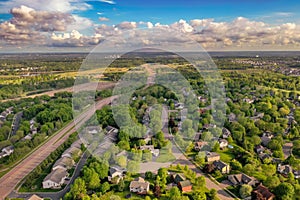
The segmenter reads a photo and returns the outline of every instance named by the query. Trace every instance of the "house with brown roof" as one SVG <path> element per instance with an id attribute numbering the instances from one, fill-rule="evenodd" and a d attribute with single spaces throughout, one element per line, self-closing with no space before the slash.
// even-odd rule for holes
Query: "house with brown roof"
<path id="1" fill-rule="evenodd" d="M 44 199 L 40 197 L 34 194 L 35 195 L 33 195 L 26 200 L 42 200 Z"/>
<path id="2" fill-rule="evenodd" d="M 222 138 L 225 139 L 227 139 L 230 135 L 231 137 L 231 132 L 226 128 L 223 128 L 222 131 Z"/>
<path id="3" fill-rule="evenodd" d="M 207 142 L 203 141 L 199 141 L 194 143 L 194 148 L 196 151 L 200 151 L 204 146 L 208 144 Z"/>
<path id="4" fill-rule="evenodd" d="M 265 150 L 265 148 L 261 145 L 257 145 L 257 147 L 256 145 L 254 149 L 257 154 L 260 154 L 264 152 Z"/>
<path id="5" fill-rule="evenodd" d="M 259 200 L 273 200 L 275 197 L 275 195 L 269 191 L 269 189 L 264 186 L 261 183 L 256 189 L 252 191 L 252 199 Z"/>
<path id="6" fill-rule="evenodd" d="M 192 183 L 188 180 L 184 180 L 186 181 L 180 181 L 178 184 L 178 188 L 183 192 L 188 192 L 192 191 Z"/>
<path id="7" fill-rule="evenodd" d="M 208 163 L 220 160 L 220 155 L 218 153 L 212 152 L 206 152 L 206 154 L 205 158 L 206 162 L 210 162 Z"/>
<path id="8" fill-rule="evenodd" d="M 150 186 L 150 183 L 144 180 L 143 178 L 139 177 L 140 178 L 136 178 L 135 180 L 130 182 L 129 189 L 130 187 L 130 192 L 133 192 L 139 194 L 147 194 L 149 190 Z"/>
<path id="9" fill-rule="evenodd" d="M 44 179 L 42 183 L 44 189 L 49 188 L 60 188 L 64 183 L 65 179 L 68 175 L 67 171 L 63 169 L 58 168 L 58 169 L 51 171 Z"/>
<path id="10" fill-rule="evenodd" d="M 228 175 L 228 180 L 234 185 L 241 185 L 246 184 L 252 186 L 254 186 L 258 184 L 259 182 L 256 178 L 252 177 L 249 176 L 243 173 L 238 174 Z"/>

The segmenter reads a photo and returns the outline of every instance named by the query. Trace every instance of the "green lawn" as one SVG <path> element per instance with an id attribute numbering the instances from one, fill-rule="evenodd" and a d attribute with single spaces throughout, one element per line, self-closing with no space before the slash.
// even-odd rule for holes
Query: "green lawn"
<path id="1" fill-rule="evenodd" d="M 220 154 L 220 159 L 226 163 L 230 163 L 234 158 L 234 156 L 230 149 L 226 148 L 225 150 L 220 150 L 216 153 Z"/>

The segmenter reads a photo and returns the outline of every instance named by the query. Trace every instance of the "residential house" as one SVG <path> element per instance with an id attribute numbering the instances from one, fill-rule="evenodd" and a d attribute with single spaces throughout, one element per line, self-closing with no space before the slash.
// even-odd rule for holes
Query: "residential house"
<path id="1" fill-rule="evenodd" d="M 198 100 L 202 103 L 206 103 L 207 102 L 207 98 L 206 98 L 202 96 L 198 96 Z"/>
<path id="2" fill-rule="evenodd" d="M 220 149 L 223 149 L 227 147 L 228 145 L 228 141 L 224 139 L 219 139 L 218 142 L 220 146 Z"/>
<path id="3" fill-rule="evenodd" d="M 196 151 L 200 151 L 204 146 L 208 145 L 208 143 L 204 141 L 199 141 L 194 143 L 194 148 Z"/>
<path id="4" fill-rule="evenodd" d="M 108 179 L 111 183 L 118 184 L 120 180 L 124 177 L 127 171 L 125 171 L 127 170 L 118 166 L 111 166 L 109 170 L 109 174 Z"/>
<path id="5" fill-rule="evenodd" d="M 259 200 L 273 200 L 275 197 L 275 195 L 269 191 L 269 189 L 261 184 L 256 188 L 256 189 L 252 191 L 252 199 Z"/>
<path id="6" fill-rule="evenodd" d="M 130 182 L 129 189 L 130 187 L 130 192 L 133 192 L 139 194 L 147 194 L 149 190 L 150 186 L 150 183 L 144 180 L 143 178 L 139 177 L 140 178 L 136 178 L 135 180 Z"/>
<path id="7" fill-rule="evenodd" d="M 230 135 L 231 137 L 231 132 L 226 128 L 223 128 L 222 131 L 222 138 L 225 139 L 227 139 Z"/>
<path id="8" fill-rule="evenodd" d="M 259 182 L 256 178 L 252 177 L 249 176 L 243 173 L 238 174 L 228 175 L 228 180 L 234 185 L 241 185 L 246 184 L 252 186 L 254 186 L 258 184 Z"/>
<path id="9" fill-rule="evenodd" d="M 267 153 L 262 153 L 257 156 L 262 160 L 260 161 L 262 161 L 266 159 L 272 159 L 271 155 L 270 155 Z"/>
<path id="10" fill-rule="evenodd" d="M 99 126 L 87 126 L 86 128 L 86 132 L 89 134 L 96 134 L 100 133 L 101 129 Z"/>
<path id="11" fill-rule="evenodd" d="M 172 174 L 171 177 L 171 181 L 177 184 L 182 181 L 185 181 L 186 179 L 185 175 L 182 173 L 175 173 L 177 174 Z"/>
<path id="12" fill-rule="evenodd" d="M 14 151 L 14 147 L 12 146 L 8 146 L 4 148 L 3 148 L 0 153 L 0 158 L 6 157 L 11 155 Z"/>
<path id="13" fill-rule="evenodd" d="M 40 197 L 34 194 L 35 195 L 33 195 L 26 200 L 42 200 L 44 199 Z"/>
<path id="14" fill-rule="evenodd" d="M 66 157 L 62 157 L 56 161 L 52 168 L 52 170 L 55 170 L 59 168 L 62 169 L 67 170 L 72 168 L 75 164 L 74 160 L 72 158 Z"/>
<path id="15" fill-rule="evenodd" d="M 65 179 L 68 175 L 67 171 L 63 169 L 58 168 L 58 169 L 51 171 L 44 179 L 42 183 L 44 189 L 49 188 L 60 188 L 64 183 Z"/>
<path id="16" fill-rule="evenodd" d="M 73 158 L 75 155 L 75 157 L 80 155 L 82 153 L 80 148 L 79 148 L 75 146 L 72 146 L 70 147 L 66 150 L 64 152 L 61 157 L 66 157 Z"/>
<path id="17" fill-rule="evenodd" d="M 183 192 L 188 192 L 192 191 L 192 183 L 188 180 L 184 180 L 186 181 L 180 181 L 178 184 L 178 188 Z"/>
<path id="18" fill-rule="evenodd" d="M 274 135 L 268 132 L 263 133 L 263 136 L 261 138 L 262 144 L 265 146 L 267 146 L 269 142 L 270 142 Z"/>
<path id="19" fill-rule="evenodd" d="M 285 176 L 286 176 L 290 173 L 293 173 L 295 178 L 299 178 L 300 176 L 300 172 L 299 170 L 295 170 L 289 165 L 284 165 L 278 164 L 277 171 L 281 174 Z"/>
<path id="20" fill-rule="evenodd" d="M 294 173 L 294 177 L 297 179 L 300 178 L 300 170 L 294 170 L 293 173 Z"/>
<path id="21" fill-rule="evenodd" d="M 27 135 L 23 138 L 26 140 L 31 140 L 32 139 L 32 135 L 30 134 Z"/>
<path id="22" fill-rule="evenodd" d="M 216 125 L 214 124 L 204 124 L 203 127 L 203 129 L 216 128 Z"/>
<path id="23" fill-rule="evenodd" d="M 256 145 L 254 149 L 257 154 L 260 154 L 264 152 L 265 150 L 265 148 L 261 145 L 257 145 L 257 147 Z"/>
<path id="24" fill-rule="evenodd" d="M 144 146 L 140 146 L 140 148 L 143 152 L 143 150 L 149 150 L 156 158 L 159 154 L 159 149 L 154 149 L 154 145 L 142 145 Z"/>
<path id="25" fill-rule="evenodd" d="M 220 171 L 220 172 L 225 174 L 230 172 L 230 168 L 229 164 L 227 164 L 222 161 L 218 160 L 219 161 L 214 161 L 213 164 L 215 168 L 216 169 Z"/>
<path id="26" fill-rule="evenodd" d="M 14 147 L 12 146 L 8 146 L 4 148 L 3 147 L 2 152 L 5 152 L 8 156 L 12 154 L 14 151 Z"/>
<path id="27" fill-rule="evenodd" d="M 263 118 L 264 117 L 264 113 L 260 113 L 256 112 L 253 117 L 249 118 L 255 121 L 259 121 L 258 120 Z"/>
<path id="28" fill-rule="evenodd" d="M 235 122 L 236 120 L 236 115 L 234 113 L 230 113 L 228 116 L 229 123 L 230 122 Z"/>
<path id="29" fill-rule="evenodd" d="M 212 152 L 206 152 L 206 154 L 205 158 L 206 162 L 210 162 L 209 163 L 220 160 L 220 155 L 218 153 Z"/>
<path id="30" fill-rule="evenodd" d="M 107 134 L 111 134 L 112 133 L 117 134 L 118 133 L 118 129 L 111 126 L 107 126 L 105 129 L 107 133 Z"/>

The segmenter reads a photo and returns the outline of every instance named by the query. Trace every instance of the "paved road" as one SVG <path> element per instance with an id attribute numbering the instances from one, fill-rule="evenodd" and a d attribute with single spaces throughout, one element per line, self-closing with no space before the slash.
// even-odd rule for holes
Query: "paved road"
<path id="1" fill-rule="evenodd" d="M 70 186 L 74 183 L 75 179 L 79 177 L 81 169 L 83 168 L 90 154 L 86 151 L 82 156 L 82 157 L 78 163 L 75 170 L 73 175 L 71 179 L 64 189 L 58 192 L 44 192 L 26 193 L 18 193 L 15 191 L 14 191 L 8 196 L 11 198 L 22 198 L 26 199 L 30 197 L 34 194 L 35 194 L 43 198 L 49 198 L 55 200 L 57 200 L 64 197 L 65 194 L 70 190 Z"/>
<path id="2" fill-rule="evenodd" d="M 56 149 L 62 144 L 66 141 L 70 134 L 76 131 L 74 126 L 74 122 L 72 121 L 55 135 L 48 141 L 43 145 L 22 161 L 7 173 L 0 178 L 1 187 L 0 188 L 0 199 L 3 199 L 12 192 L 19 182 L 23 179 L 44 160 Z M 94 113 L 94 108 L 90 108 L 73 120 L 76 121 L 79 126 L 88 120 Z M 95 104 L 95 109 L 99 109 L 108 104 L 117 97 L 115 96 L 101 100 Z"/>
<path id="3" fill-rule="evenodd" d="M 99 90 L 111 88 L 115 86 L 115 83 L 111 82 L 100 82 L 96 83 L 92 82 L 93 83 L 88 83 L 77 85 L 76 84 L 76 89 L 82 91 L 96 90 L 95 89 L 95 84 L 97 84 L 97 90 Z M 56 94 L 54 93 L 63 92 L 73 92 L 73 86 L 71 87 L 55 90 L 49 91 L 37 94 L 20 97 L 15 98 L 11 99 L 9 99 L 1 100 L 0 102 L 4 102 L 8 101 L 19 100 L 23 98 L 33 98 L 35 97 L 44 95 L 53 96 Z"/>
<path id="4" fill-rule="evenodd" d="M 204 176 L 206 181 L 206 187 L 209 189 L 215 189 L 217 190 L 217 194 L 220 200 L 232 200 L 233 198 L 224 190 L 225 188 L 225 186 L 221 184 L 219 185 L 215 183 L 211 180 L 192 162 L 183 154 L 181 152 L 181 155 L 178 159 L 176 156 L 176 161 L 175 161 L 171 164 L 177 164 L 186 165 L 198 175 L 196 176 Z M 165 105 L 163 108 L 162 116 L 163 120 L 164 121 L 168 121 L 168 109 Z M 168 129 L 169 128 L 165 127 L 164 126 L 163 131 L 165 135 L 165 138 L 171 139 L 171 141 L 173 141 L 169 134 Z M 176 148 L 175 148 L 176 146 L 174 142 L 172 142 L 173 146 L 173 152 L 174 154 L 174 148 L 177 149 L 175 152 L 177 152 L 177 155 L 179 150 Z"/>
<path id="5" fill-rule="evenodd" d="M 197 176 L 204 176 L 206 183 L 206 187 L 209 189 L 216 189 L 217 191 L 217 196 L 222 200 L 231 200 L 235 199 L 233 198 L 225 191 L 223 190 L 226 188 L 222 187 L 221 186 L 223 185 L 219 185 L 215 183 L 211 180 L 196 166 L 187 158 L 183 155 L 172 164 L 175 165 L 177 164 L 186 165 L 195 172 L 196 172 Z"/>

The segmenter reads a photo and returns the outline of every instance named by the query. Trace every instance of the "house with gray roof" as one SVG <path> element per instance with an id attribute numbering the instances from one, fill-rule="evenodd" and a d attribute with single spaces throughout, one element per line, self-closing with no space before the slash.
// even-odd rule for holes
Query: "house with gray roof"
<path id="1" fill-rule="evenodd" d="M 60 188 L 64 183 L 65 179 L 68 175 L 67 171 L 63 169 L 58 168 L 58 169 L 51 171 L 44 179 L 42 183 L 44 189 L 51 188 Z"/>
<path id="2" fill-rule="evenodd" d="M 150 183 L 144 180 L 144 179 L 140 177 L 138 178 L 137 178 L 133 181 L 131 181 L 129 186 L 130 192 L 133 192 L 139 194 L 147 194 L 149 190 L 150 186 Z"/>

